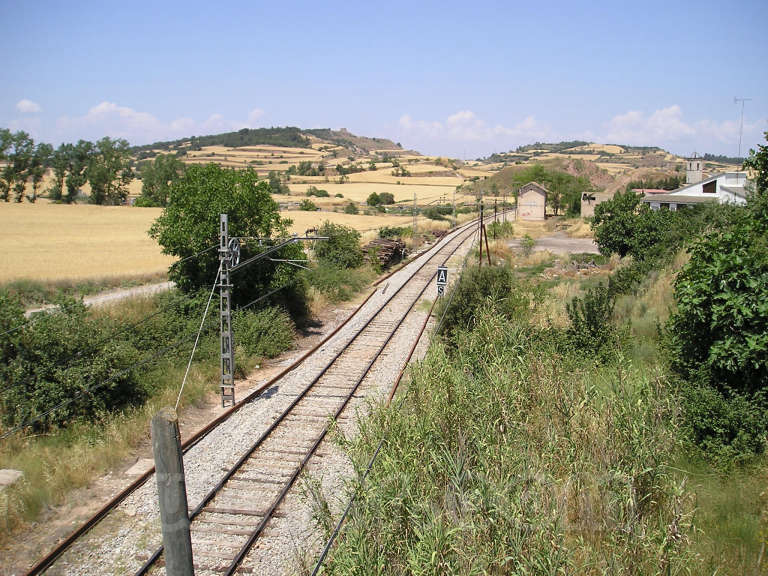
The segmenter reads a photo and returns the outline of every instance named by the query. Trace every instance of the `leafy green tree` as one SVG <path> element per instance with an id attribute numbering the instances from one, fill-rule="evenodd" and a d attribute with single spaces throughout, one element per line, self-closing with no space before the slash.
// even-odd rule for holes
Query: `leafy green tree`
<path id="1" fill-rule="evenodd" d="M 345 207 L 343 211 L 347 214 L 354 215 L 359 213 L 358 207 L 355 203 L 350 201 Z"/>
<path id="2" fill-rule="evenodd" d="M 390 205 L 395 203 L 394 197 L 392 193 L 387 192 L 383 192 L 378 194 L 379 200 L 379 204 L 384 205 Z"/>
<path id="3" fill-rule="evenodd" d="M 318 229 L 317 235 L 330 238 L 326 241 L 318 241 L 314 249 L 315 255 L 320 263 L 341 268 L 355 268 L 361 265 L 363 261 L 363 254 L 360 244 L 360 233 L 349 227 L 325 221 Z"/>
<path id="4" fill-rule="evenodd" d="M 608 255 L 616 253 L 623 257 L 630 253 L 635 246 L 634 235 L 637 223 L 638 213 L 642 205 L 642 196 L 631 191 L 616 193 L 613 199 L 601 203 L 596 206 L 594 217 L 591 226 L 595 234 L 595 239 L 602 254 Z"/>
<path id="5" fill-rule="evenodd" d="M 0 135 L 0 158 L 4 157 L 6 164 L 0 173 L 0 196 L 6 202 L 10 201 L 10 192 L 14 191 L 14 198 L 15 202 L 21 202 L 24 198 L 27 181 L 30 176 L 30 168 L 34 151 L 34 141 L 26 132 L 22 131 L 14 133 L 4 130 Z"/>
<path id="6" fill-rule="evenodd" d="M 751 149 L 748 157 L 744 163 L 744 167 L 756 171 L 755 185 L 756 192 L 760 194 L 768 194 L 768 146 L 764 145 L 758 144 L 758 151 Z M 764 134 L 768 141 L 768 130 Z"/>
<path id="7" fill-rule="evenodd" d="M 372 192 L 368 197 L 366 201 L 366 203 L 370 206 L 377 206 L 381 203 L 379 195 L 376 192 Z"/>
<path id="8" fill-rule="evenodd" d="M 63 200 L 67 203 L 75 203 L 81 188 L 88 180 L 88 176 L 87 171 L 94 148 L 92 143 L 84 140 L 80 140 L 69 148 L 67 172 L 68 172 L 65 182 L 66 186 L 66 194 Z"/>
<path id="9" fill-rule="evenodd" d="M 183 176 L 185 169 L 185 164 L 174 154 L 159 154 L 155 159 L 144 166 L 142 172 L 142 193 L 138 203 L 143 206 L 158 206 L 162 207 L 166 205 L 171 185 Z"/>
<path id="10" fill-rule="evenodd" d="M 128 193 L 128 185 L 133 177 L 132 162 L 129 144 L 125 139 L 112 139 L 108 137 L 104 137 L 96 143 L 95 148 L 91 154 L 86 172 L 91 188 L 90 203 L 116 205 L 124 203 Z"/>
<path id="11" fill-rule="evenodd" d="M 299 208 L 303 211 L 317 211 L 318 209 L 317 205 L 313 202 L 307 198 L 306 198 L 301 201 Z"/>
<path id="12" fill-rule="evenodd" d="M 268 179 L 270 190 L 272 194 L 290 194 L 289 187 L 282 180 L 279 173 L 276 171 L 270 171 L 268 175 Z"/>
<path id="13" fill-rule="evenodd" d="M 64 195 L 65 178 L 69 169 L 71 157 L 74 149 L 73 144 L 65 143 L 59 146 L 52 154 L 50 160 L 50 165 L 52 169 L 54 178 L 47 192 L 50 199 L 56 202 L 61 201 Z"/>
<path id="14" fill-rule="evenodd" d="M 217 251 L 211 250 L 196 257 L 191 256 L 218 244 L 219 218 L 222 213 L 228 214 L 230 236 L 267 238 L 283 238 L 287 237 L 289 221 L 281 218 L 278 204 L 272 199 L 269 182 L 258 180 L 257 173 L 250 169 L 240 171 L 224 168 L 218 164 L 188 167 L 183 177 L 172 183 L 166 208 L 150 229 L 150 235 L 158 241 L 166 254 L 189 259 L 171 266 L 169 276 L 182 290 L 190 292 L 205 288 L 209 289 L 216 276 L 219 263 Z M 233 273 L 233 302 L 243 305 L 272 290 L 287 285 L 270 300 L 284 304 L 295 316 L 305 312 L 304 286 L 297 275 L 298 269 L 290 264 L 266 258 Z M 272 258 L 289 259 L 305 259 L 302 245 L 293 243 L 274 254 Z M 261 252 L 266 248 L 256 241 L 247 239 L 241 249 L 241 262 Z"/>
<path id="15" fill-rule="evenodd" d="M 27 197 L 30 202 L 34 203 L 38 196 L 38 192 L 53 153 L 53 148 L 50 144 L 44 143 L 39 143 L 35 149 L 31 159 L 29 171 L 32 183 L 32 195 Z"/>

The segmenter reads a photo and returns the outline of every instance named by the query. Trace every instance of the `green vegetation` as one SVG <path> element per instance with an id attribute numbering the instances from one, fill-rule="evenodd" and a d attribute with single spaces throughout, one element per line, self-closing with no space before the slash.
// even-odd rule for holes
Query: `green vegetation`
<path id="1" fill-rule="evenodd" d="M 680 175 L 673 176 L 636 180 L 629 182 L 625 188 L 627 192 L 636 189 L 655 189 L 674 190 L 682 186 L 685 182 L 685 177 Z"/>
<path id="2" fill-rule="evenodd" d="M 315 256 L 320 264 L 340 268 L 357 268 L 363 263 L 363 253 L 360 247 L 360 234 L 352 228 L 326 221 L 318 228 L 317 236 L 328 237 L 328 240 L 316 242 L 314 249 Z"/>
<path id="3" fill-rule="evenodd" d="M 359 213 L 359 210 L 357 206 L 354 202 L 350 201 L 351 202 L 348 202 L 344 208 L 344 213 L 354 215 Z"/>
<path id="4" fill-rule="evenodd" d="M 151 228 L 150 233 L 162 246 L 165 253 L 184 259 L 218 244 L 219 214 L 226 213 L 229 217 L 229 232 L 231 236 L 268 238 L 287 236 L 287 222 L 280 217 L 278 204 L 272 199 L 268 181 L 258 181 L 255 171 L 226 169 L 216 163 L 202 166 L 190 166 L 181 179 L 171 185 L 167 206 Z M 285 306 L 296 319 L 306 314 L 304 288 L 298 269 L 286 263 L 265 259 L 236 273 L 239 289 L 233 292 L 233 304 L 242 305 L 267 292 L 279 287 L 285 287 L 269 298 L 273 304 Z M 169 276 L 183 291 L 192 292 L 212 284 L 217 274 L 219 256 L 214 249 L 170 267 Z M 294 243 L 283 248 L 276 257 L 287 259 L 305 259 L 302 244 Z M 241 261 L 265 250 L 256 242 L 246 242 L 241 249 Z"/>
<path id="5" fill-rule="evenodd" d="M 486 226 L 488 237 L 495 240 L 497 239 L 513 237 L 514 232 L 514 227 L 511 221 L 495 221 Z"/>
<path id="6" fill-rule="evenodd" d="M 392 238 L 411 237 L 413 233 L 412 227 L 403 227 L 386 226 L 379 228 L 378 234 L 380 238 L 390 239 Z"/>
<path id="7" fill-rule="evenodd" d="M 233 320 L 236 346 L 243 349 L 249 355 L 258 358 L 273 358 L 292 347 L 295 338 L 293 322 L 287 312 L 279 307 L 267 307 L 254 312 L 249 310 L 235 312 Z"/>
<path id="8" fill-rule="evenodd" d="M 319 210 L 318 206 L 313 202 L 306 198 L 300 202 L 299 209 L 305 211 L 315 211 Z"/>
<path id="9" fill-rule="evenodd" d="M 329 193 L 323 189 L 319 189 L 314 186 L 309 186 L 306 192 L 306 196 L 311 197 L 313 196 L 318 197 L 329 197 Z"/>
<path id="10" fill-rule="evenodd" d="M 302 131 L 295 127 L 274 127 L 252 129 L 244 128 L 238 131 L 212 135 L 186 138 L 170 141 L 158 142 L 142 146 L 135 146 L 130 150 L 140 158 L 153 155 L 153 151 L 159 149 L 163 150 L 184 149 L 198 150 L 205 146 L 220 146 L 231 147 L 267 145 L 306 148 L 310 147 L 310 140 L 302 135 Z"/>
<path id="11" fill-rule="evenodd" d="M 369 195 L 366 202 L 369 206 L 377 206 L 390 205 L 395 203 L 393 194 L 385 192 L 379 193 L 374 192 Z"/>
<path id="12" fill-rule="evenodd" d="M 525 234 L 520 241 L 520 247 L 522 252 L 524 256 L 530 256 L 535 246 L 535 241 L 529 234 Z"/>
<path id="13" fill-rule="evenodd" d="M 136 202 L 136 206 L 155 206 L 164 207 L 167 203 L 171 186 L 182 177 L 185 171 L 185 165 L 177 156 L 160 154 L 154 159 L 141 166 L 142 193 Z"/>

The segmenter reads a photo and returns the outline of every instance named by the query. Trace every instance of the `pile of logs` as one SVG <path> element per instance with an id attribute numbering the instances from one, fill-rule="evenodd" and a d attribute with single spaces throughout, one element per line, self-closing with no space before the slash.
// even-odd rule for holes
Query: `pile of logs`
<path id="1" fill-rule="evenodd" d="M 379 238 L 373 240 L 363 247 L 368 262 L 373 257 L 377 258 L 380 265 L 384 268 L 395 262 L 400 260 L 405 254 L 405 245 L 402 241 L 394 239 L 383 239 Z"/>

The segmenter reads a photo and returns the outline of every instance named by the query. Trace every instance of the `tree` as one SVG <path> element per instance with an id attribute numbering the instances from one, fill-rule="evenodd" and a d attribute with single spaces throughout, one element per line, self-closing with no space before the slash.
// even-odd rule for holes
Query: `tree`
<path id="1" fill-rule="evenodd" d="M 26 132 L 22 131 L 14 133 L 4 130 L 0 136 L 0 152 L 7 164 L 0 173 L 0 197 L 6 202 L 10 201 L 10 192 L 14 191 L 14 201 L 19 202 L 23 201 L 27 181 L 30 175 L 30 167 L 34 150 L 34 141 Z"/>
<path id="2" fill-rule="evenodd" d="M 328 241 L 321 241 L 316 244 L 314 249 L 315 255 L 319 262 L 341 268 L 355 268 L 361 265 L 363 261 L 363 254 L 360 244 L 360 233 L 349 227 L 325 221 L 318 229 L 318 236 L 328 237 Z"/>
<path id="3" fill-rule="evenodd" d="M 40 143 L 36 147 L 32 156 L 29 170 L 33 186 L 32 195 L 27 197 L 30 202 L 34 203 L 38 196 L 39 189 L 53 153 L 53 148 L 50 144 L 44 143 Z"/>
<path id="4" fill-rule="evenodd" d="M 112 139 L 108 137 L 104 137 L 96 143 L 95 148 L 89 159 L 86 174 L 91 187 L 90 203 L 116 205 L 124 203 L 128 193 L 128 185 L 133 177 L 132 161 L 128 142 L 124 139 Z"/>
<path id="5" fill-rule="evenodd" d="M 66 195 L 64 199 L 65 203 L 75 203 L 81 188 L 88 180 L 87 170 L 94 147 L 92 143 L 84 140 L 79 140 L 76 145 L 73 145 L 66 150 L 69 152 L 68 157 L 67 176 L 65 181 L 66 187 Z"/>
<path id="6" fill-rule="evenodd" d="M 202 288 L 209 289 L 216 276 L 219 263 L 217 251 L 211 250 L 196 257 L 192 255 L 218 244 L 219 218 L 222 213 L 229 214 L 229 235 L 254 238 L 286 237 L 290 221 L 281 218 L 278 204 L 272 199 L 268 181 L 258 181 L 257 173 L 250 169 L 240 171 L 224 168 L 217 164 L 188 167 L 183 177 L 171 184 L 167 205 L 161 215 L 150 228 L 150 234 L 163 248 L 163 253 L 190 259 L 171 266 L 169 276 L 183 291 L 192 292 Z M 271 290 L 288 286 L 273 297 L 272 301 L 282 302 L 295 315 L 305 311 L 304 287 L 297 276 L 297 268 L 286 263 L 265 259 L 234 273 L 233 303 L 245 304 Z M 293 243 L 274 254 L 272 258 L 287 259 L 305 258 L 302 245 Z M 241 249 L 241 262 L 264 250 L 259 242 L 246 240 Z"/>
<path id="7" fill-rule="evenodd" d="M 594 218 L 591 226 L 595 234 L 595 239 L 601 253 L 605 255 L 616 253 L 623 257 L 632 251 L 634 245 L 633 241 L 638 213 L 642 202 L 642 196 L 631 191 L 617 192 L 613 199 L 598 204 L 595 208 Z"/>
<path id="8" fill-rule="evenodd" d="M 61 201 L 64 195 L 64 190 L 65 180 L 70 164 L 71 157 L 74 149 L 72 144 L 66 143 L 60 145 L 52 154 L 50 160 L 50 164 L 53 171 L 54 179 L 47 193 L 50 199 L 56 202 Z"/>
<path id="9" fill-rule="evenodd" d="M 755 186 L 757 194 L 768 194 L 768 146 L 764 145 L 758 144 L 758 150 L 750 149 L 749 156 L 744 163 L 744 167 L 756 171 Z M 768 130 L 763 134 L 768 142 Z"/>
<path id="10" fill-rule="evenodd" d="M 375 191 L 368 196 L 366 203 L 370 206 L 377 206 L 381 203 L 380 200 L 379 196 Z"/>
<path id="11" fill-rule="evenodd" d="M 159 154 L 154 160 L 145 165 L 142 171 L 142 192 L 138 204 L 144 206 L 155 206 L 164 207 L 167 203 L 168 196 L 171 186 L 183 176 L 185 169 L 184 163 L 174 154 Z"/>

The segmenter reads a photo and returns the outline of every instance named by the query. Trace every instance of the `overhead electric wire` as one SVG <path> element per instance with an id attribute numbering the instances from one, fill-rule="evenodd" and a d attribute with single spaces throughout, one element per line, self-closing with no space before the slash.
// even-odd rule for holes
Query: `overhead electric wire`
<path id="1" fill-rule="evenodd" d="M 207 316 L 211 301 L 221 272 L 223 260 L 219 265 L 219 266 L 210 294 L 205 308 L 190 357 L 186 369 L 174 409 L 177 410 L 186 381 L 189 373 L 196 349 L 198 344 L 205 320 Z"/>

